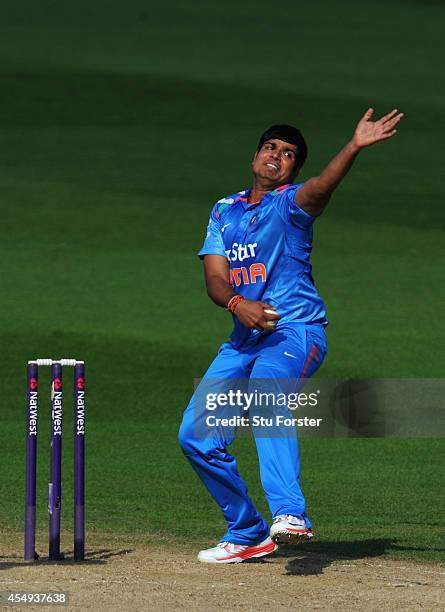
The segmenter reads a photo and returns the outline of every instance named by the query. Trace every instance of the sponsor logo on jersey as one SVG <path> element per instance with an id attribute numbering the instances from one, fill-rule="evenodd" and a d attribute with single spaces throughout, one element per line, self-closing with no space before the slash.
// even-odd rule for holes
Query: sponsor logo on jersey
<path id="1" fill-rule="evenodd" d="M 266 266 L 262 263 L 258 262 L 247 267 L 243 266 L 238 268 L 230 268 L 230 282 L 233 287 L 239 287 L 243 283 L 244 285 L 251 284 L 255 284 L 258 282 L 266 282 L 267 274 Z"/>
<path id="2" fill-rule="evenodd" d="M 256 243 L 250 243 L 246 245 L 242 244 L 235 243 L 233 243 L 231 248 L 225 251 L 227 258 L 230 262 L 240 261 L 254 257 L 255 257 L 258 244 Z"/>
<path id="3" fill-rule="evenodd" d="M 238 267 L 231 267 L 230 272 L 230 282 L 233 287 L 238 287 L 242 284 L 254 284 L 258 282 L 266 282 L 267 274 L 266 266 L 260 262 L 256 262 L 249 265 Z M 225 251 L 227 258 L 231 263 L 236 262 L 241 262 L 256 257 L 258 248 L 258 243 L 239 244 L 235 242 L 230 249 Z"/>

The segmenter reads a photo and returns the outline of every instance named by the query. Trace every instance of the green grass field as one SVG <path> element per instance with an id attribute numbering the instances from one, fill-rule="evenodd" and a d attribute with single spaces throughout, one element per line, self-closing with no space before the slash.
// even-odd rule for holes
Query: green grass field
<path id="1" fill-rule="evenodd" d="M 0 313 L 2 426 L 1 529 L 14 534 L 22 531 L 25 410 L 25 362 L 35 356 L 75 356 L 86 359 L 88 382 L 87 458 L 87 529 L 91 532 L 128 535 L 146 541 L 214 542 L 224 530 L 223 518 L 182 456 L 175 435 L 193 386 L 230 330 L 230 318 L 207 299 L 196 251 L 201 247 L 210 207 L 219 197 L 250 185 L 250 161 L 259 135 L 270 123 L 287 122 L 300 126 L 309 143 L 309 158 L 302 179 L 315 175 L 349 137 L 359 117 L 372 104 L 380 115 L 397 106 L 407 114 L 396 138 L 364 153 L 316 226 L 313 275 L 329 310 L 329 355 L 320 374 L 326 377 L 442 377 L 445 369 L 443 311 L 445 305 L 443 234 L 445 225 L 442 145 L 437 135 L 445 128 L 443 71 L 438 63 L 444 53 L 442 25 L 444 9 L 439 2 L 284 2 L 279 15 L 268 2 L 182 3 L 177 0 L 151 7 L 141 0 L 67 3 L 44 0 L 24 8 L 10 1 L 2 3 L 0 195 L 1 303 Z M 302 439 L 303 483 L 318 537 L 311 548 L 348 555 L 381 555 L 429 560 L 443 559 L 443 439 Z M 39 452 L 39 528 L 47 529 L 46 496 L 49 450 L 49 384 L 42 384 Z M 268 516 L 258 477 L 254 444 L 242 439 L 233 445 L 253 498 Z M 71 467 L 64 463 L 64 526 L 71 526 Z M 71 458 L 69 409 L 63 451 Z"/>

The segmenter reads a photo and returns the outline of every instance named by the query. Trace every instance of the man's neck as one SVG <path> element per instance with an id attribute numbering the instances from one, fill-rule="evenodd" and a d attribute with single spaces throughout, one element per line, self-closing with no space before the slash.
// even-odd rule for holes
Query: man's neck
<path id="1" fill-rule="evenodd" d="M 275 185 L 268 182 L 263 184 L 260 180 L 255 179 L 251 190 L 248 196 L 247 201 L 248 204 L 252 204 L 259 203 L 266 194 L 269 193 L 281 185 L 277 184 Z"/>

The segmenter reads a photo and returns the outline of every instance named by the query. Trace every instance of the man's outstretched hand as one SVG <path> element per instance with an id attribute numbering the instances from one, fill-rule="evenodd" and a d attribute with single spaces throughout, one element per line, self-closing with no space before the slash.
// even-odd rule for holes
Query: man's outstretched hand
<path id="1" fill-rule="evenodd" d="M 398 112 L 398 109 L 394 109 L 389 113 L 376 121 L 372 121 L 371 118 L 374 112 L 374 108 L 369 108 L 357 125 L 353 138 L 353 144 L 360 149 L 389 138 L 395 135 L 397 131 L 395 127 L 405 114 Z"/>

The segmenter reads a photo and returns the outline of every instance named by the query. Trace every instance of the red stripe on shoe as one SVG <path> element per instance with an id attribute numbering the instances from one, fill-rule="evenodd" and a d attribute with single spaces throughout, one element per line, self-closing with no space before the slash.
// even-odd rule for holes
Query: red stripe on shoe
<path id="1" fill-rule="evenodd" d="M 241 558 L 246 559 L 260 553 L 273 552 L 276 550 L 277 546 L 274 542 L 273 542 L 261 547 L 251 547 L 227 557 L 223 557 L 216 559 L 219 561 L 227 560 L 237 558 Z"/>
<path id="2" fill-rule="evenodd" d="M 268 544 L 262 547 L 253 547 L 242 552 L 240 556 L 243 558 L 248 558 L 255 555 L 259 553 L 273 552 L 275 551 L 277 547 L 276 543 L 272 541 Z"/>

